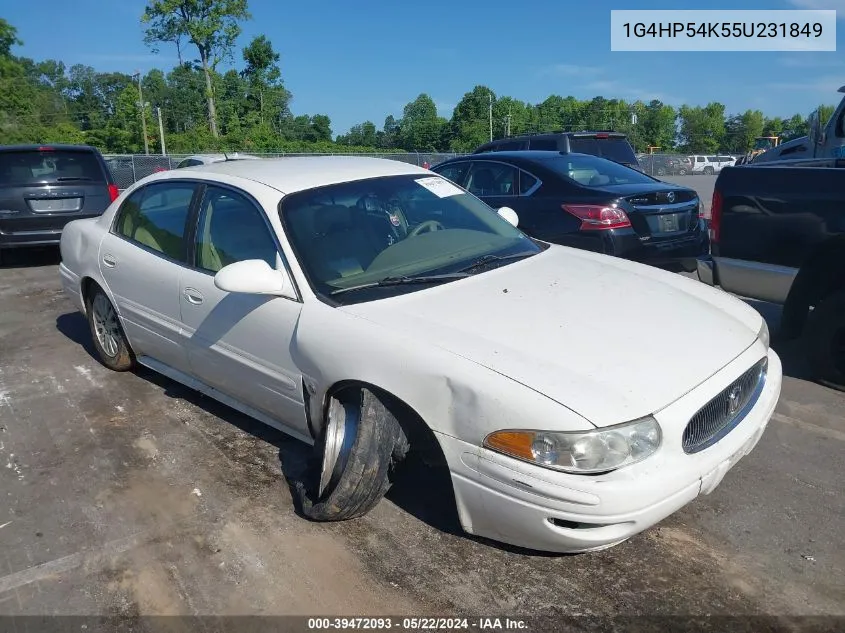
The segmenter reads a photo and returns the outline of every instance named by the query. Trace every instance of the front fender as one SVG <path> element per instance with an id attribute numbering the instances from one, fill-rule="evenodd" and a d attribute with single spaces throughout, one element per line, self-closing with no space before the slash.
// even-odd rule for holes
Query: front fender
<path id="1" fill-rule="evenodd" d="M 494 430 L 508 428 L 541 428 L 551 430 L 588 430 L 594 428 L 586 419 L 531 388 L 426 341 L 407 340 L 399 334 L 367 320 L 318 302 L 308 302 L 304 307 L 293 343 L 293 358 L 302 372 L 310 403 L 309 413 L 315 433 L 320 434 L 327 394 L 333 386 L 346 381 L 366 383 L 387 391 L 413 409 L 432 430 L 480 446 L 484 437 Z"/>

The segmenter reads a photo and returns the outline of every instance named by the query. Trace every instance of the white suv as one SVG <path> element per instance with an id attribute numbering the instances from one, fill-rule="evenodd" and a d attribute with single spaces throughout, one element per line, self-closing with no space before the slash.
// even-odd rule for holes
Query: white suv
<path id="1" fill-rule="evenodd" d="M 724 155 L 714 156 L 694 155 L 689 157 L 692 164 L 692 168 L 691 173 L 696 174 L 703 174 L 712 175 L 720 172 L 723 167 L 728 166 L 733 166 L 736 161 L 735 157 Z"/>

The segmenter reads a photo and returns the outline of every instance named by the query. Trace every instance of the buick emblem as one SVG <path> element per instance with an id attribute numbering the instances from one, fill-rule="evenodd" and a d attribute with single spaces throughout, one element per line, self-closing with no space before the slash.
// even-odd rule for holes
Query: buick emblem
<path id="1" fill-rule="evenodd" d="M 675 199 L 675 193 L 670 191 L 667 195 L 668 202 L 670 203 L 674 203 Z"/>
<path id="2" fill-rule="evenodd" d="M 728 415 L 734 415 L 738 411 L 742 394 L 742 387 L 739 385 L 735 385 L 729 393 L 727 403 Z"/>

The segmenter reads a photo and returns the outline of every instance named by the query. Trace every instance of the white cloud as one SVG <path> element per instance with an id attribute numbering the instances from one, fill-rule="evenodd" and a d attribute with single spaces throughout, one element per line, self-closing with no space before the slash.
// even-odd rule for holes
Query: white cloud
<path id="1" fill-rule="evenodd" d="M 625 85 L 624 83 L 614 80 L 597 80 L 578 87 L 584 92 L 587 92 L 595 96 L 603 96 L 606 98 L 620 98 L 628 100 L 640 100 L 645 102 L 649 102 L 653 100 L 659 100 L 665 104 L 676 105 L 682 105 L 685 101 L 683 97 L 660 92 L 654 92 L 635 87 Z"/>
<path id="2" fill-rule="evenodd" d="M 811 10 L 837 10 L 837 20 L 845 20 L 845 0 L 788 0 L 789 3 L 798 9 Z"/>

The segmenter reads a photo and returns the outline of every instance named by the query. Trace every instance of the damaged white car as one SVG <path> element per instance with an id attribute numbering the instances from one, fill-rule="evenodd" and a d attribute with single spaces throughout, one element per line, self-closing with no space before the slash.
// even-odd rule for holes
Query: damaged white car
<path id="1" fill-rule="evenodd" d="M 382 498 L 404 458 L 431 439 L 448 466 L 464 531 L 532 549 L 561 552 L 591 551 L 614 545 L 653 525 L 718 484 L 727 471 L 759 441 L 780 395 L 782 371 L 761 315 L 732 296 L 677 275 L 616 258 L 535 241 L 519 231 L 513 210 L 495 211 L 464 190 L 426 170 L 397 161 L 347 157 L 225 162 L 159 173 L 134 184 L 99 218 L 68 223 L 61 238 L 63 287 L 88 318 L 98 354 L 105 365 L 120 372 L 140 363 L 314 445 L 319 464 L 301 489 L 304 514 L 318 520 L 346 520 L 368 512 Z"/>

